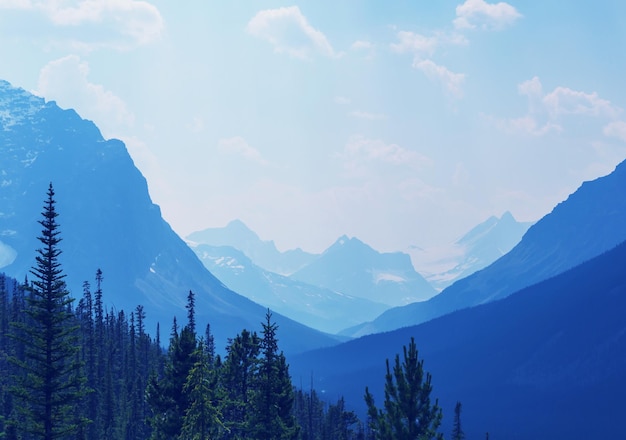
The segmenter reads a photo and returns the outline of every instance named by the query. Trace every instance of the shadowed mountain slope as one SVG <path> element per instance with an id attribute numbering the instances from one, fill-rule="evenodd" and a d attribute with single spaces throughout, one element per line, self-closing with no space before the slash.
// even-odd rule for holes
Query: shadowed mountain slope
<path id="1" fill-rule="evenodd" d="M 158 320 L 161 325 L 162 340 L 166 341 L 173 317 L 177 316 L 180 325 L 186 322 L 186 296 L 190 289 L 195 292 L 197 321 L 200 329 L 210 322 L 218 348 L 223 348 L 228 338 L 233 337 L 244 328 L 260 330 L 266 309 L 228 289 L 205 269 L 193 252 L 174 232 L 161 216 L 160 209 L 150 199 L 146 181 L 134 164 L 123 143 L 117 140 L 105 140 L 92 122 L 81 119 L 74 110 L 62 110 L 57 106 L 0 80 L 0 236 L 1 270 L 18 279 L 24 279 L 34 262 L 41 227 L 38 223 L 47 187 L 51 181 L 55 188 L 62 240 L 60 261 L 67 276 L 66 281 L 74 297 L 81 296 L 83 280 L 93 280 L 97 269 L 101 268 L 104 274 L 104 300 L 108 308 L 123 309 L 129 314 L 139 304 L 145 305 L 147 329 L 153 333 Z M 276 314 L 282 348 L 288 352 L 335 343 L 335 339 Z"/>
<path id="2" fill-rule="evenodd" d="M 426 370 L 433 375 L 433 397 L 438 397 L 444 410 L 444 433 L 450 432 L 456 400 L 463 403 L 462 421 L 467 438 L 483 438 L 488 431 L 492 438 L 521 439 L 543 439 L 562 438 L 586 440 L 592 438 L 626 438 L 626 427 L 619 422 L 626 408 L 623 393 L 626 389 L 626 269 L 626 242 L 613 249 L 571 270 L 520 291 L 504 299 L 453 313 L 420 325 L 368 336 L 327 349 L 313 351 L 291 358 L 291 371 L 295 379 L 314 377 L 316 389 L 331 398 L 342 395 L 363 414 L 364 408 L 363 397 L 365 385 L 373 389 L 380 405 L 385 371 L 385 358 L 392 359 L 414 336 Z"/>
<path id="3" fill-rule="evenodd" d="M 626 199 L 623 195 L 626 184 L 626 162 L 621 162 L 611 174 L 583 184 L 579 189 L 528 230 L 520 243 L 508 253 L 486 268 L 458 281 L 428 301 L 390 309 L 372 322 L 346 330 L 343 335 L 357 336 L 395 329 L 420 323 L 457 310 L 502 298 L 522 288 L 560 273 L 610 249 L 626 239 Z"/>

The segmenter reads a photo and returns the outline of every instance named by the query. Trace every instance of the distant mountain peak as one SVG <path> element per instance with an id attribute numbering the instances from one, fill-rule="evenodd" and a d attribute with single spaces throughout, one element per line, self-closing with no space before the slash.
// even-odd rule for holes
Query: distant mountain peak
<path id="1" fill-rule="evenodd" d="M 297 249 L 284 252 L 279 252 L 273 240 L 263 240 L 240 219 L 233 219 L 225 227 L 209 228 L 189 234 L 186 238 L 187 242 L 193 246 L 204 244 L 214 246 L 229 246 L 239 250 L 256 264 L 266 270 L 284 275 L 290 274 L 301 268 L 316 256 Z"/>

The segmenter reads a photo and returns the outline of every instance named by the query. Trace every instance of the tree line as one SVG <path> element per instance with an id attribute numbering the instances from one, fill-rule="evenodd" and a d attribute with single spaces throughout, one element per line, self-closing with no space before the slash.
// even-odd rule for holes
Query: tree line
<path id="1" fill-rule="evenodd" d="M 321 399 L 313 388 L 306 392 L 293 386 L 287 361 L 278 344 L 277 327 L 268 309 L 259 334 L 245 329 L 229 340 L 224 355 L 216 353 L 209 324 L 200 335 L 196 326 L 194 292 L 187 293 L 187 322 L 182 326 L 173 318 L 167 348 L 163 348 L 158 325 L 154 339 L 145 329 L 146 313 L 140 304 L 131 313 L 104 308 L 104 274 L 97 269 L 94 287 L 86 280 L 78 302 L 71 297 L 65 285 L 63 269 L 59 261 L 61 239 L 54 190 L 50 184 L 39 223 L 42 228 L 34 264 L 27 278 L 21 283 L 0 273 L 0 439 L 90 439 L 164 440 L 245 439 L 283 439 L 322 440 L 443 438 L 438 431 L 442 415 L 437 402 L 430 403 L 431 377 L 424 373 L 413 339 L 401 365 L 398 356 L 392 373 L 387 362 L 384 409 L 377 409 L 372 396 L 367 389 L 368 420 L 363 424 L 341 398 L 330 404 Z M 455 438 L 463 438 L 460 428 L 460 407 L 458 403 L 455 419 Z M 406 413 L 407 405 L 419 407 L 420 413 Z"/>

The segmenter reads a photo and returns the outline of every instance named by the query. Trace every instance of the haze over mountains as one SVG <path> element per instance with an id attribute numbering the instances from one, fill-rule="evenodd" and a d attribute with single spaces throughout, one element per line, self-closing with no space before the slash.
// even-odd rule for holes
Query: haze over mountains
<path id="1" fill-rule="evenodd" d="M 299 281 L 266 270 L 256 265 L 242 252 L 230 246 L 212 246 L 205 244 L 191 246 L 206 268 L 231 289 L 256 302 L 306 325 L 328 333 L 336 333 L 345 328 L 346 323 L 358 324 L 373 319 L 382 313 L 388 306 Z"/>
<path id="2" fill-rule="evenodd" d="M 246 289 L 245 295 L 259 302 L 271 302 L 306 323 L 325 319 L 323 328 L 337 330 L 336 320 L 344 320 L 348 327 L 379 308 L 411 302 L 407 305 L 391 308 L 368 323 L 352 326 L 343 335 L 360 338 L 338 345 L 338 339 L 276 313 L 281 348 L 290 354 L 291 373 L 295 383 L 314 378 L 317 391 L 333 400 L 344 394 L 349 405 L 362 408 L 364 387 L 369 385 L 381 403 L 385 358 L 392 358 L 414 335 L 427 370 L 433 374 L 433 397 L 440 397 L 449 427 L 454 402 L 461 401 L 467 438 L 483 438 L 486 430 L 495 438 L 625 438 L 626 428 L 617 422 L 626 409 L 622 396 L 626 386 L 626 327 L 623 312 L 626 306 L 626 197 L 626 161 L 610 175 L 588 182 L 527 231 L 509 215 L 489 219 L 456 243 L 464 249 L 463 257 L 439 277 L 439 282 L 451 279 L 503 252 L 503 238 L 524 235 L 513 249 L 483 269 L 453 283 L 439 294 L 414 268 L 407 253 L 379 253 L 356 238 L 342 237 L 320 256 L 298 250 L 281 254 L 271 242 L 263 242 L 239 221 L 226 227 L 231 235 L 220 245 L 201 242 L 220 238 L 206 231 L 192 235 L 194 251 L 173 232 L 149 197 L 145 179 L 135 167 L 122 142 L 103 139 L 97 127 L 76 114 L 0 81 L 0 269 L 18 280 L 27 276 L 34 260 L 41 208 L 49 181 L 55 185 L 62 238 L 62 262 L 71 292 L 78 297 L 84 280 L 91 280 L 97 268 L 103 269 L 106 307 L 131 312 L 137 304 L 144 304 L 150 331 L 159 320 L 164 340 L 174 314 L 184 322 L 187 291 L 196 292 L 196 310 L 199 327 L 210 321 L 219 348 L 243 328 L 258 329 L 267 308 L 225 287 Z M 205 266 L 220 274 L 218 280 Z"/>
<path id="3" fill-rule="evenodd" d="M 626 239 L 626 199 L 620 196 L 626 186 L 626 163 L 621 162 L 611 174 L 583 184 L 580 188 L 529 229 L 519 244 L 507 254 L 486 268 L 454 283 L 429 301 L 388 310 L 372 322 L 344 331 L 344 335 L 355 336 L 380 332 L 421 323 L 456 310 L 481 304 L 505 297 L 522 288 L 565 271 L 612 248 Z"/>
<path id="4" fill-rule="evenodd" d="M 101 268 L 104 274 L 104 299 L 107 307 L 130 312 L 140 303 L 145 306 L 147 328 L 154 333 L 156 322 L 160 322 L 162 337 L 166 340 L 175 314 L 181 323 L 186 319 L 185 300 L 189 289 L 195 292 L 198 325 L 202 328 L 210 321 L 218 348 L 224 347 L 228 337 L 233 337 L 244 328 L 259 329 L 266 312 L 265 308 L 228 289 L 205 268 L 195 255 L 162 218 L 159 207 L 153 204 L 149 196 L 146 181 L 134 165 L 123 143 L 117 140 L 105 140 L 92 122 L 81 119 L 73 110 L 62 110 L 53 102 L 48 102 L 0 80 L 0 231 L 2 271 L 18 279 L 24 279 L 34 262 L 35 251 L 40 245 L 36 237 L 41 233 L 38 221 L 48 184 L 53 182 L 57 195 L 57 207 L 63 240 L 61 246 L 63 253 L 60 260 L 67 275 L 67 284 L 74 296 L 81 295 L 83 280 L 93 280 L 97 268 Z M 286 352 L 333 344 L 336 339 L 276 314 L 276 320 L 282 328 L 281 346 Z"/>
<path id="5" fill-rule="evenodd" d="M 501 256 L 518 242 L 531 223 L 517 222 L 508 211 L 500 218 L 492 217 L 473 228 L 452 246 L 438 248 L 435 252 L 413 248 L 410 253 L 413 261 L 432 270 L 427 281 L 413 268 L 408 255 L 402 252 L 380 253 L 356 238 L 341 237 L 321 255 L 311 254 L 298 249 L 280 252 L 272 241 L 264 241 L 240 220 L 233 220 L 224 227 L 210 228 L 190 234 L 186 239 L 206 267 L 230 288 L 261 304 L 320 330 L 335 333 L 349 326 L 358 326 L 374 317 L 366 318 L 377 312 L 376 316 L 391 307 L 428 299 L 437 293 L 432 285 L 440 287 L 486 266 Z M 360 299 L 361 307 L 354 307 Z"/>
<path id="6" fill-rule="evenodd" d="M 421 274 L 439 291 L 458 280 L 468 276 L 486 267 L 511 250 L 520 240 L 533 222 L 518 222 L 508 210 L 500 218 L 493 216 L 476 226 L 451 245 L 425 249 L 413 246 L 407 250 L 411 257 L 414 265 Z"/>
<path id="7" fill-rule="evenodd" d="M 241 220 L 233 220 L 222 228 L 209 228 L 192 233 L 186 237 L 187 241 L 197 244 L 207 244 L 213 246 L 229 246 L 239 250 L 258 266 L 268 271 L 283 275 L 289 275 L 315 259 L 316 255 L 305 252 L 300 249 L 288 250 L 282 253 L 277 249 L 273 241 L 262 241 L 257 234 L 251 230 Z"/>

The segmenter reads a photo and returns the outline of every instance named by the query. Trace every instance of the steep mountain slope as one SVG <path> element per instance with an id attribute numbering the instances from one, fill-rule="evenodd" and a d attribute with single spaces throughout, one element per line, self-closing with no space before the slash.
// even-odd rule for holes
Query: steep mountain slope
<path id="1" fill-rule="evenodd" d="M 393 253 L 379 253 L 356 238 L 350 238 L 342 236 L 320 256 L 308 265 L 291 275 L 292 279 L 327 288 L 349 295 L 383 303 L 392 306 L 404 305 L 416 301 L 424 301 L 437 293 L 421 275 L 414 270 L 408 255 L 399 252 Z"/>
<path id="2" fill-rule="evenodd" d="M 583 184 L 580 188 L 529 229 L 521 241 L 515 248 L 488 267 L 468 277 L 458 281 L 428 301 L 388 310 L 372 322 L 347 330 L 344 334 L 354 336 L 384 331 L 420 323 L 459 309 L 488 302 L 508 295 L 517 290 L 562 272 L 615 246 L 626 239 L 626 198 L 622 196 L 626 183 L 626 162 L 621 162 L 611 174 Z"/>
<path id="3" fill-rule="evenodd" d="M 407 251 L 411 257 L 415 267 L 436 289 L 441 290 L 457 280 L 464 278 L 486 267 L 510 251 L 513 247 L 519 243 L 525 233 L 532 224 L 531 222 L 518 222 L 510 212 L 505 212 L 500 218 L 493 216 L 473 228 L 453 244 L 430 249 L 421 249 L 413 247 Z"/>
<path id="4" fill-rule="evenodd" d="M 344 328 L 347 323 L 357 324 L 373 319 L 389 307 L 384 305 L 293 280 L 287 277 L 267 271 L 253 264 L 251 260 L 241 252 L 229 246 L 211 246 L 202 244 L 192 248 L 205 266 L 212 273 L 228 287 L 258 303 L 308 326 L 329 333 L 335 333 Z"/>
<path id="5" fill-rule="evenodd" d="M 305 252 L 300 249 L 289 250 L 281 253 L 276 247 L 273 241 L 262 241 L 257 234 L 251 230 L 241 220 L 233 220 L 222 228 L 209 228 L 189 234 L 185 239 L 192 244 L 205 244 L 213 246 L 230 246 L 241 251 L 258 266 L 270 272 L 284 275 L 288 275 L 303 267 L 314 259 L 316 255 Z"/>
<path id="6" fill-rule="evenodd" d="M 364 412 L 363 393 L 366 384 L 375 390 L 379 405 L 382 401 L 386 357 L 392 359 L 414 336 L 426 370 L 433 374 L 433 397 L 438 397 L 444 410 L 444 432 L 449 434 L 455 401 L 463 403 L 463 424 L 467 438 L 484 438 L 486 431 L 494 438 L 519 439 L 553 439 L 626 438 L 626 426 L 617 422 L 626 409 L 623 393 L 626 388 L 626 319 L 623 312 L 626 308 L 626 242 L 609 251 L 571 270 L 520 291 L 502 300 L 456 312 L 420 325 L 368 336 L 328 349 L 318 350 L 291 358 L 291 369 L 294 379 L 315 377 L 317 389 L 329 396 L 344 395 L 347 402 Z"/>
<path id="7" fill-rule="evenodd" d="M 74 296 L 81 295 L 83 280 L 92 280 L 98 267 L 104 272 L 104 297 L 107 307 L 130 312 L 140 303 L 146 307 L 148 331 L 154 332 L 157 320 L 163 329 L 169 329 L 175 314 L 181 324 L 186 320 L 186 295 L 190 289 L 196 293 L 197 324 L 203 328 L 210 320 L 218 349 L 243 328 L 259 329 L 266 309 L 226 288 L 206 270 L 196 256 L 161 217 L 160 210 L 150 199 L 145 179 L 134 165 L 123 143 L 117 140 L 104 140 L 93 122 L 83 120 L 72 110 L 62 110 L 53 102 L 47 102 L 0 80 L 0 238 L 3 243 L 3 272 L 23 280 L 34 261 L 35 251 L 40 245 L 36 238 L 40 233 L 40 212 L 49 182 L 53 182 L 57 195 L 57 207 L 62 236 L 60 260 L 67 275 L 67 284 Z M 276 314 L 282 349 L 293 352 L 307 347 L 328 345 L 335 342 L 332 338 Z M 162 330 L 162 340 L 167 340 L 168 330 Z"/>

